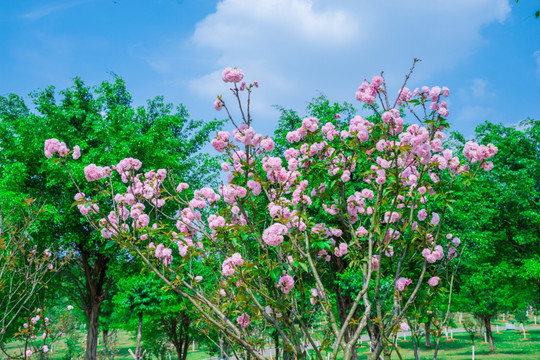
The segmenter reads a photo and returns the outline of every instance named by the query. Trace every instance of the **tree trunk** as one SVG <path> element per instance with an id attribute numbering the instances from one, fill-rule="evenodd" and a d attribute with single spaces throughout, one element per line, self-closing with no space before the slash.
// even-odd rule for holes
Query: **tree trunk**
<path id="1" fill-rule="evenodd" d="M 274 335 L 275 353 L 275 360 L 279 360 L 279 334 L 277 330 L 275 332 L 274 330 Z"/>
<path id="2" fill-rule="evenodd" d="M 492 334 L 491 325 L 491 316 L 486 316 L 484 317 L 483 317 L 485 329 L 490 350 L 491 353 L 494 353 L 495 351 L 494 343 Z"/>
<path id="3" fill-rule="evenodd" d="M 345 342 L 346 340 L 347 344 L 354 335 L 355 329 L 356 328 L 351 325 L 350 325 L 346 332 L 345 337 Z M 350 359 L 352 360 L 356 360 L 358 359 L 357 352 L 357 345 L 355 342 L 351 347 Z"/>
<path id="4" fill-rule="evenodd" d="M 99 320 L 100 304 L 95 304 L 90 310 L 86 309 L 87 323 L 87 338 L 86 347 L 85 360 L 97 360 L 97 342 L 99 333 Z"/>
<path id="5" fill-rule="evenodd" d="M 428 347 L 432 346 L 431 339 L 430 329 L 431 325 L 431 319 L 427 319 L 429 320 L 425 323 L 425 346 Z"/>
<path id="6" fill-rule="evenodd" d="M 141 344 L 142 334 L 143 314 L 142 312 L 141 312 L 138 317 L 139 317 L 139 322 L 137 336 L 136 345 L 136 349 L 135 353 L 136 357 L 136 360 L 140 360 L 142 357 L 142 351 Z"/>
<path id="7" fill-rule="evenodd" d="M 411 340 L 413 344 L 413 348 L 415 360 L 420 360 L 420 339 L 421 339 L 419 335 L 419 325 L 415 324 L 413 328 L 411 325 Z"/>
<path id="8" fill-rule="evenodd" d="M 99 327 L 99 317 L 102 304 L 112 283 L 112 279 L 107 278 L 107 271 L 110 258 L 99 253 L 93 257 L 92 253 L 86 250 L 82 244 L 78 244 L 81 260 L 80 264 L 84 273 L 84 288 L 78 287 L 80 300 L 82 300 L 87 320 L 88 327 L 85 360 L 97 360 L 97 346 Z"/>
<path id="9" fill-rule="evenodd" d="M 182 359 L 180 360 L 186 360 L 188 352 L 189 346 L 189 341 L 190 339 L 187 333 L 185 336 L 185 340 L 183 344 L 182 355 Z"/>
<path id="10" fill-rule="evenodd" d="M 109 338 L 109 329 L 104 329 L 102 330 L 103 342 L 103 346 L 108 346 Z"/>

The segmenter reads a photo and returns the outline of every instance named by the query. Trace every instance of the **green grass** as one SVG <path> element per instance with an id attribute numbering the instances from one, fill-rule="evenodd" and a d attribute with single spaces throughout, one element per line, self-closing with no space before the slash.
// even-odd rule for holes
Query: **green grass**
<path id="1" fill-rule="evenodd" d="M 537 329 L 531 330 L 527 330 L 527 334 L 528 341 L 522 341 L 523 334 L 516 331 L 502 331 L 502 334 L 493 334 L 495 343 L 496 353 L 490 355 L 488 344 L 483 344 L 483 339 L 478 338 L 475 342 L 475 349 L 476 359 L 512 359 L 535 360 L 540 359 L 540 325 Z M 438 359 L 445 360 L 471 359 L 471 345 L 469 337 L 466 333 L 454 333 L 455 342 L 442 342 L 446 337 L 442 336 Z M 118 332 L 117 344 L 119 351 L 115 359 L 122 360 L 132 359 L 128 351 L 128 347 L 134 350 L 135 340 L 129 333 L 123 332 Z M 398 340 L 399 350 L 404 360 L 414 359 L 413 351 L 411 342 L 405 342 Z M 65 354 L 65 346 L 61 341 L 54 346 L 54 352 L 49 354 L 49 359 L 62 359 Z M 197 351 L 188 353 L 188 360 L 202 360 L 210 357 L 210 355 L 202 349 L 195 348 Z M 433 347 L 429 348 L 422 346 L 420 351 L 422 359 L 433 359 Z M 364 360 L 368 358 L 367 348 L 361 348 L 358 350 L 359 360 Z M 394 351 L 392 359 L 399 359 Z M 175 360 L 175 353 L 171 353 L 171 358 Z M 98 354 L 102 348 L 102 346 L 98 346 Z"/>
<path id="2" fill-rule="evenodd" d="M 493 334 L 494 338 L 496 353 L 492 354 L 489 353 L 489 345 L 482 343 L 483 339 L 478 338 L 475 342 L 475 359 L 514 359 L 518 360 L 525 359 L 538 360 L 540 357 L 540 329 L 536 330 L 528 330 L 528 341 L 522 341 L 523 334 L 513 331 L 505 331 L 501 334 Z M 471 359 L 471 344 L 470 339 L 467 333 L 454 333 L 455 342 L 441 342 L 445 339 L 444 335 L 441 340 L 440 349 L 438 355 L 438 359 L 445 360 Z M 412 342 L 408 342 L 398 341 L 399 350 L 404 360 L 414 359 Z M 421 346 L 420 354 L 422 359 L 433 359 L 433 355 L 434 351 L 433 347 L 428 348 Z M 358 358 L 362 360 L 368 358 L 368 354 L 362 353 Z M 394 353 L 391 359 L 398 359 L 398 356 Z"/>

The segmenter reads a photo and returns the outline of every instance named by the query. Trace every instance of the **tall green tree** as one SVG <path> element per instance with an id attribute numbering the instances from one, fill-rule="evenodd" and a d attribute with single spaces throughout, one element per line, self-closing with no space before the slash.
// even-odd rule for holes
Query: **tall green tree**
<path id="1" fill-rule="evenodd" d="M 14 95 L 0 98 L 0 185 L 2 194 L 13 199 L 25 197 L 39 198 L 46 202 L 46 214 L 41 218 L 35 238 L 42 244 L 57 244 L 74 251 L 75 259 L 72 266 L 64 272 L 62 287 L 86 313 L 88 325 L 86 360 L 96 359 L 96 353 L 100 308 L 115 280 L 115 275 L 123 272 L 110 269 L 119 268 L 134 259 L 129 253 L 121 250 L 112 242 L 106 241 L 87 224 L 78 212 L 77 207 L 72 207 L 74 194 L 78 192 L 61 168 L 47 161 L 43 152 L 44 140 L 51 138 L 57 138 L 70 144 L 78 144 L 85 158 L 85 164 L 92 163 L 99 165 L 118 163 L 127 154 L 155 167 L 167 168 L 176 180 L 187 179 L 200 185 L 211 182 L 211 169 L 215 169 L 215 159 L 199 153 L 206 141 L 221 125 L 220 121 L 203 122 L 191 120 L 185 106 L 175 107 L 164 102 L 163 97 L 157 97 L 148 101 L 145 107 L 133 107 L 131 97 L 123 80 L 105 81 L 95 88 L 85 85 L 81 79 L 75 78 L 71 87 L 60 92 L 58 97 L 53 86 L 31 94 L 36 112 L 31 111 L 20 96 Z M 84 180 L 83 163 L 76 163 L 70 169 L 78 182 L 86 184 L 79 190 L 86 193 L 91 192 L 92 184 Z"/>
<path id="2" fill-rule="evenodd" d="M 173 344 L 178 360 L 185 360 L 190 343 L 195 336 L 193 329 L 196 318 L 187 302 L 181 298 L 175 293 L 163 287 L 159 279 L 153 273 L 143 272 L 121 279 L 117 286 L 117 293 L 114 297 L 116 325 L 130 331 L 136 328 L 136 349 L 133 356 L 138 359 L 142 358 L 148 352 L 157 355 L 163 353 L 168 344 Z"/>
<path id="3" fill-rule="evenodd" d="M 538 303 L 540 296 L 540 179 L 540 121 L 530 119 L 522 122 L 517 126 L 506 126 L 486 122 L 476 128 L 476 139 L 482 143 L 494 143 L 498 148 L 498 154 L 493 160 L 494 167 L 490 172 L 478 172 L 478 186 L 466 193 L 449 216 L 450 226 L 461 233 L 467 245 L 463 260 L 463 268 L 459 282 L 459 300 L 463 306 L 481 319 L 486 329 L 491 351 L 495 351 L 491 330 L 491 319 L 499 313 Z M 454 133 L 455 139 L 463 144 L 464 138 Z"/>

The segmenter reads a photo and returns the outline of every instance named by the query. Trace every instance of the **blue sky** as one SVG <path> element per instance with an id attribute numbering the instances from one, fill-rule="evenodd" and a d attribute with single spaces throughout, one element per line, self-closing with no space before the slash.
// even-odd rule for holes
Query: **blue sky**
<path id="1" fill-rule="evenodd" d="M 254 95 L 253 109 L 256 129 L 268 134 L 274 129 L 279 113 L 271 106 L 276 104 L 303 112 L 307 101 L 323 92 L 333 101 L 347 101 L 355 104 L 354 93 L 364 78 L 369 78 L 383 70 L 392 92 L 396 93 L 415 56 L 422 59 L 408 87 L 446 85 L 452 90 L 449 100 L 450 118 L 453 128 L 470 136 L 475 126 L 485 120 L 513 125 L 526 117 L 540 118 L 540 21 L 533 17 L 540 4 L 537 0 L 520 1 L 517 6 L 514 0 L 389 0 L 383 1 L 361 0 L 221 0 L 53 0 L 49 1 L 1 1 L 0 9 L 0 96 L 10 93 L 25 94 L 52 84 L 59 90 L 70 86 L 72 77 L 79 76 L 88 84 L 96 85 L 116 74 L 124 78 L 137 106 L 143 105 L 147 99 L 163 94 L 168 102 L 185 104 L 194 119 L 208 119 L 225 116 L 211 108 L 216 94 L 226 94 L 226 86 L 220 80 L 221 70 L 228 65 L 243 68 L 247 81 L 258 80 L 261 86 Z"/>

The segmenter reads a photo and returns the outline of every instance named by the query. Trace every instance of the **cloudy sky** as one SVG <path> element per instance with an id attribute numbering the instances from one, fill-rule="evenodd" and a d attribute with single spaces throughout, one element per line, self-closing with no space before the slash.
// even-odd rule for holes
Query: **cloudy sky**
<path id="1" fill-rule="evenodd" d="M 475 126 L 485 120 L 513 125 L 526 117 L 540 118 L 540 21 L 533 16 L 540 6 L 537 1 L 491 0 L 332 0 L 67 0 L 29 1 L 3 1 L 0 6 L 0 96 L 10 93 L 24 94 L 53 84 L 59 90 L 70 86 L 72 77 L 79 76 L 89 85 L 96 85 L 116 74 L 125 79 L 136 105 L 143 105 L 147 99 L 163 94 L 168 102 L 185 104 L 194 119 L 209 119 L 225 115 L 213 111 L 212 104 L 217 94 L 226 94 L 227 88 L 220 80 L 223 67 L 237 66 L 243 69 L 248 81 L 257 80 L 262 84 L 254 96 L 255 128 L 269 134 L 277 123 L 278 112 L 273 108 L 275 104 L 304 113 L 306 102 L 323 92 L 332 101 L 355 103 L 354 92 L 363 80 L 383 71 L 392 91 L 396 92 L 415 57 L 422 59 L 408 87 L 446 85 L 452 90 L 449 100 L 450 118 L 454 128 L 470 136 Z"/>

